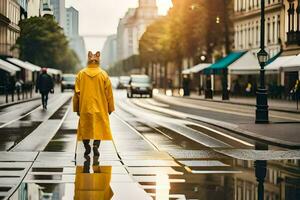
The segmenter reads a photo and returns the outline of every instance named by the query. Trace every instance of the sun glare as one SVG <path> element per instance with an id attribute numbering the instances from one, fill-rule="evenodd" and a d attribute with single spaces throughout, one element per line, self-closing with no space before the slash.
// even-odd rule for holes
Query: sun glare
<path id="1" fill-rule="evenodd" d="M 159 8 L 159 14 L 162 15 L 166 15 L 168 10 L 169 10 L 170 7 L 172 7 L 172 0 L 157 0 L 158 10 Z"/>

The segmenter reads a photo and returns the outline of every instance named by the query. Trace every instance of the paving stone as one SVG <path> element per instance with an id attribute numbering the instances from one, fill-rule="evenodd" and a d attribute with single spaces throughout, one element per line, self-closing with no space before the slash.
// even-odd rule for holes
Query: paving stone
<path id="1" fill-rule="evenodd" d="M 296 159 L 300 159 L 300 150 L 289 150 L 285 151 L 273 150 L 269 150 L 265 151 L 261 150 L 257 150 L 239 149 L 233 149 L 231 150 L 220 150 L 219 152 L 228 156 L 242 160 L 279 160 Z"/>
<path id="2" fill-rule="evenodd" d="M 206 161 L 200 160 L 202 161 L 196 160 L 184 160 L 180 161 L 181 160 L 177 161 L 184 165 L 190 167 L 219 167 L 230 166 L 228 165 L 223 163 L 219 161 Z"/>
<path id="3" fill-rule="evenodd" d="M 171 154 L 170 155 L 176 159 L 220 159 L 229 158 L 225 156 L 212 150 L 179 150 L 177 151 L 169 151 L 167 152 Z"/>
<path id="4" fill-rule="evenodd" d="M 168 166 L 172 167 L 176 167 L 180 166 L 175 161 L 169 160 L 122 160 L 125 165 L 127 166 L 134 167 L 138 166 L 147 167 L 145 166 L 154 167 L 168 167 Z"/>

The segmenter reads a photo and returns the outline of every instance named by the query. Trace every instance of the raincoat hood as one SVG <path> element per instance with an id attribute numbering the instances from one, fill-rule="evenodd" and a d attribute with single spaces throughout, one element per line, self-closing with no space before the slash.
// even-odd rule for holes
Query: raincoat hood
<path id="1" fill-rule="evenodd" d="M 84 74 L 85 72 L 88 76 L 93 77 L 97 76 L 100 72 L 101 74 L 101 70 L 99 65 L 94 64 L 90 64 L 84 71 Z"/>

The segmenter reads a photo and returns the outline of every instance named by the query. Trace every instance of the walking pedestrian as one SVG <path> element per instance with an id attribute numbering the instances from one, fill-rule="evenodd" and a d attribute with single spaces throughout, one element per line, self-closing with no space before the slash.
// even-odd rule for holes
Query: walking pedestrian
<path id="1" fill-rule="evenodd" d="M 49 92 L 54 93 L 54 86 L 53 81 L 50 75 L 48 74 L 47 73 L 47 68 L 42 68 L 41 73 L 38 78 L 36 84 L 36 93 L 39 91 L 41 95 L 43 108 L 45 110 L 47 110 L 47 105 Z"/>
<path id="2" fill-rule="evenodd" d="M 245 89 L 246 96 L 251 96 L 252 88 L 252 84 L 249 82 L 248 82 Z"/>
<path id="3" fill-rule="evenodd" d="M 100 51 L 95 54 L 89 51 L 88 56 L 88 66 L 84 69 L 79 72 L 76 78 L 75 86 L 75 90 L 73 100 L 73 111 L 77 113 L 80 118 L 77 131 L 77 141 L 83 141 L 85 149 L 85 157 L 89 156 L 91 152 L 90 140 L 94 140 L 93 145 L 93 150 L 94 156 L 99 156 L 100 154 L 98 150 L 100 145 L 101 140 L 112 140 L 112 137 L 109 120 L 109 115 L 115 110 L 114 105 L 114 101 L 113 97 L 112 86 L 109 77 L 105 71 L 100 68 Z"/>

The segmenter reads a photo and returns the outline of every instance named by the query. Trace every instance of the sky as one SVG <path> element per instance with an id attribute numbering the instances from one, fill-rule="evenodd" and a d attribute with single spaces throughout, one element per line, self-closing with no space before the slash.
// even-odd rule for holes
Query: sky
<path id="1" fill-rule="evenodd" d="M 87 51 L 101 51 L 106 38 L 97 38 L 93 35 L 107 35 L 116 33 L 119 19 L 123 17 L 128 9 L 132 7 L 137 7 L 138 3 L 138 0 L 66 0 L 66 7 L 72 6 L 78 10 L 79 10 L 79 34 L 84 36 L 85 40 L 86 46 Z M 157 4 L 159 9 L 159 14 L 164 16 L 172 5 L 171 0 L 157 0 Z"/>

